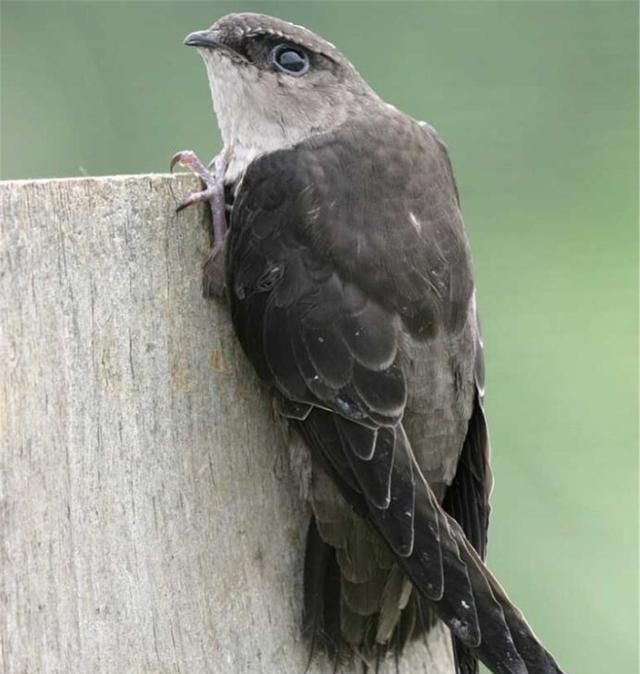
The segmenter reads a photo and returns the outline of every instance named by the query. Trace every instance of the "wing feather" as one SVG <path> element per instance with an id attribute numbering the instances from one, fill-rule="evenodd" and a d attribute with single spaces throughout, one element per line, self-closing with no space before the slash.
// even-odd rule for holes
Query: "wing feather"
<path id="1" fill-rule="evenodd" d="M 334 420 L 344 447 L 348 447 L 347 457 L 353 472 L 360 476 L 359 483 L 367 499 L 377 507 L 381 509 L 388 509 L 391 498 L 391 476 L 394 463 L 395 435 L 392 428 L 385 427 L 374 430 L 350 421 L 340 418 Z M 364 451 L 369 446 L 373 447 L 370 455 L 363 457 Z"/>
<path id="2" fill-rule="evenodd" d="M 310 448 L 315 461 L 326 467 L 346 501 L 378 531 L 396 561 L 463 646 L 497 671 L 512 674 L 544 674 L 560 672 L 481 561 L 486 539 L 486 463 L 478 454 L 485 447 L 481 414 L 472 417 L 460 480 L 451 487 L 446 513 L 418 464 L 403 425 L 412 371 L 406 340 L 425 344 L 438 335 L 455 336 L 468 327 L 472 282 L 467 245 L 450 171 L 435 140 L 416 124 L 391 116 L 386 130 L 388 166 L 370 163 L 371 152 L 380 145 L 378 129 L 369 128 L 366 121 L 338 130 L 331 139 L 317 138 L 290 149 L 268 154 L 251 163 L 236 197 L 226 253 L 227 283 L 233 322 L 242 346 L 259 373 L 291 407 L 291 422 Z M 358 583 L 359 571 L 351 568 L 353 581 L 343 577 L 342 621 L 352 639 L 361 639 L 365 625 L 356 615 L 380 609 L 388 567 L 376 566 L 385 572 Z M 344 527 L 329 518 L 317 527 L 345 553 L 349 538 Z M 401 622 L 409 634 L 420 611 L 418 598 L 409 596 Z M 410 141 L 417 160 L 407 167 L 407 157 L 393 145 L 395 133 L 398 148 Z M 349 180 L 344 180 L 331 166 L 349 172 Z M 382 557 L 378 551 L 370 556 L 372 563 Z M 451 447 L 454 459 L 462 448 Z M 372 198 L 382 192 L 390 199 Z"/>

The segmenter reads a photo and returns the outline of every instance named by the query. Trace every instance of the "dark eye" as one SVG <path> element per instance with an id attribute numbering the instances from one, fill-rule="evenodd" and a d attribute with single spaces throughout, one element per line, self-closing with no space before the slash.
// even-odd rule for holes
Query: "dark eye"
<path id="1" fill-rule="evenodd" d="M 271 53 L 271 59 L 277 68 L 282 71 L 292 75 L 299 76 L 307 72 L 309 65 L 309 58 L 306 52 L 298 47 L 287 44 L 280 44 L 275 46 Z"/>

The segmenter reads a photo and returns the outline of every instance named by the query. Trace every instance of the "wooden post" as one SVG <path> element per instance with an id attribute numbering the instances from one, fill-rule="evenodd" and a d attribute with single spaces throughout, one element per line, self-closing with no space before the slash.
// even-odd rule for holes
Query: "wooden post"
<path id="1" fill-rule="evenodd" d="M 198 184 L 190 176 L 153 176 L 0 182 L 0 660 L 4 674 L 181 672 L 304 673 L 309 650 L 300 636 L 302 556 L 308 515 L 289 470 L 285 434 L 272 420 L 269 400 L 235 341 L 224 305 L 201 297 L 201 264 L 208 244 L 201 208 L 175 215 L 176 202 Z M 411 646 L 398 671 L 404 673 L 452 674 L 448 636 L 439 629 L 428 643 Z M 308 671 L 332 672 L 332 666 L 321 658 Z M 393 660 L 380 671 L 396 672 Z"/>

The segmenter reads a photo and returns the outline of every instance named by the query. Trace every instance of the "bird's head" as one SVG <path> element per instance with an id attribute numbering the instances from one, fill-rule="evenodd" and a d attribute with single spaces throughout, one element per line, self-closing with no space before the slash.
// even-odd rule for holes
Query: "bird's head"
<path id="1" fill-rule="evenodd" d="M 322 133 L 337 127 L 360 108 L 363 100 L 377 99 L 376 95 L 351 64 L 333 45 L 305 28 L 265 15 L 250 13 L 241 13 L 224 16 L 206 30 L 193 32 L 186 37 L 184 44 L 197 47 L 206 65 L 215 111 L 226 148 L 239 162 L 239 155 L 246 154 L 248 162 L 259 154 L 292 145 L 317 133 Z"/>

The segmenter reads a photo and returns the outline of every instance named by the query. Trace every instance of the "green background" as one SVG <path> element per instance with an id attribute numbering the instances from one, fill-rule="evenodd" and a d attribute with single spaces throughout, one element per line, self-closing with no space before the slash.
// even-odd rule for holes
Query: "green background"
<path id="1" fill-rule="evenodd" d="M 579 674 L 637 672 L 638 606 L 637 414 L 638 12 L 635 2 L 471 2 L 405 3 L 21 2 L 1 4 L 1 178 L 164 172 L 175 150 L 190 147 L 209 159 L 220 147 L 203 66 L 195 50 L 181 46 L 185 33 L 206 27 L 226 12 L 253 9 L 303 23 L 336 43 L 384 98 L 411 114 L 434 124 L 450 147 L 475 257 L 487 353 L 488 405 L 496 482 L 490 538 L 490 564 L 538 633 L 568 672 Z"/>

